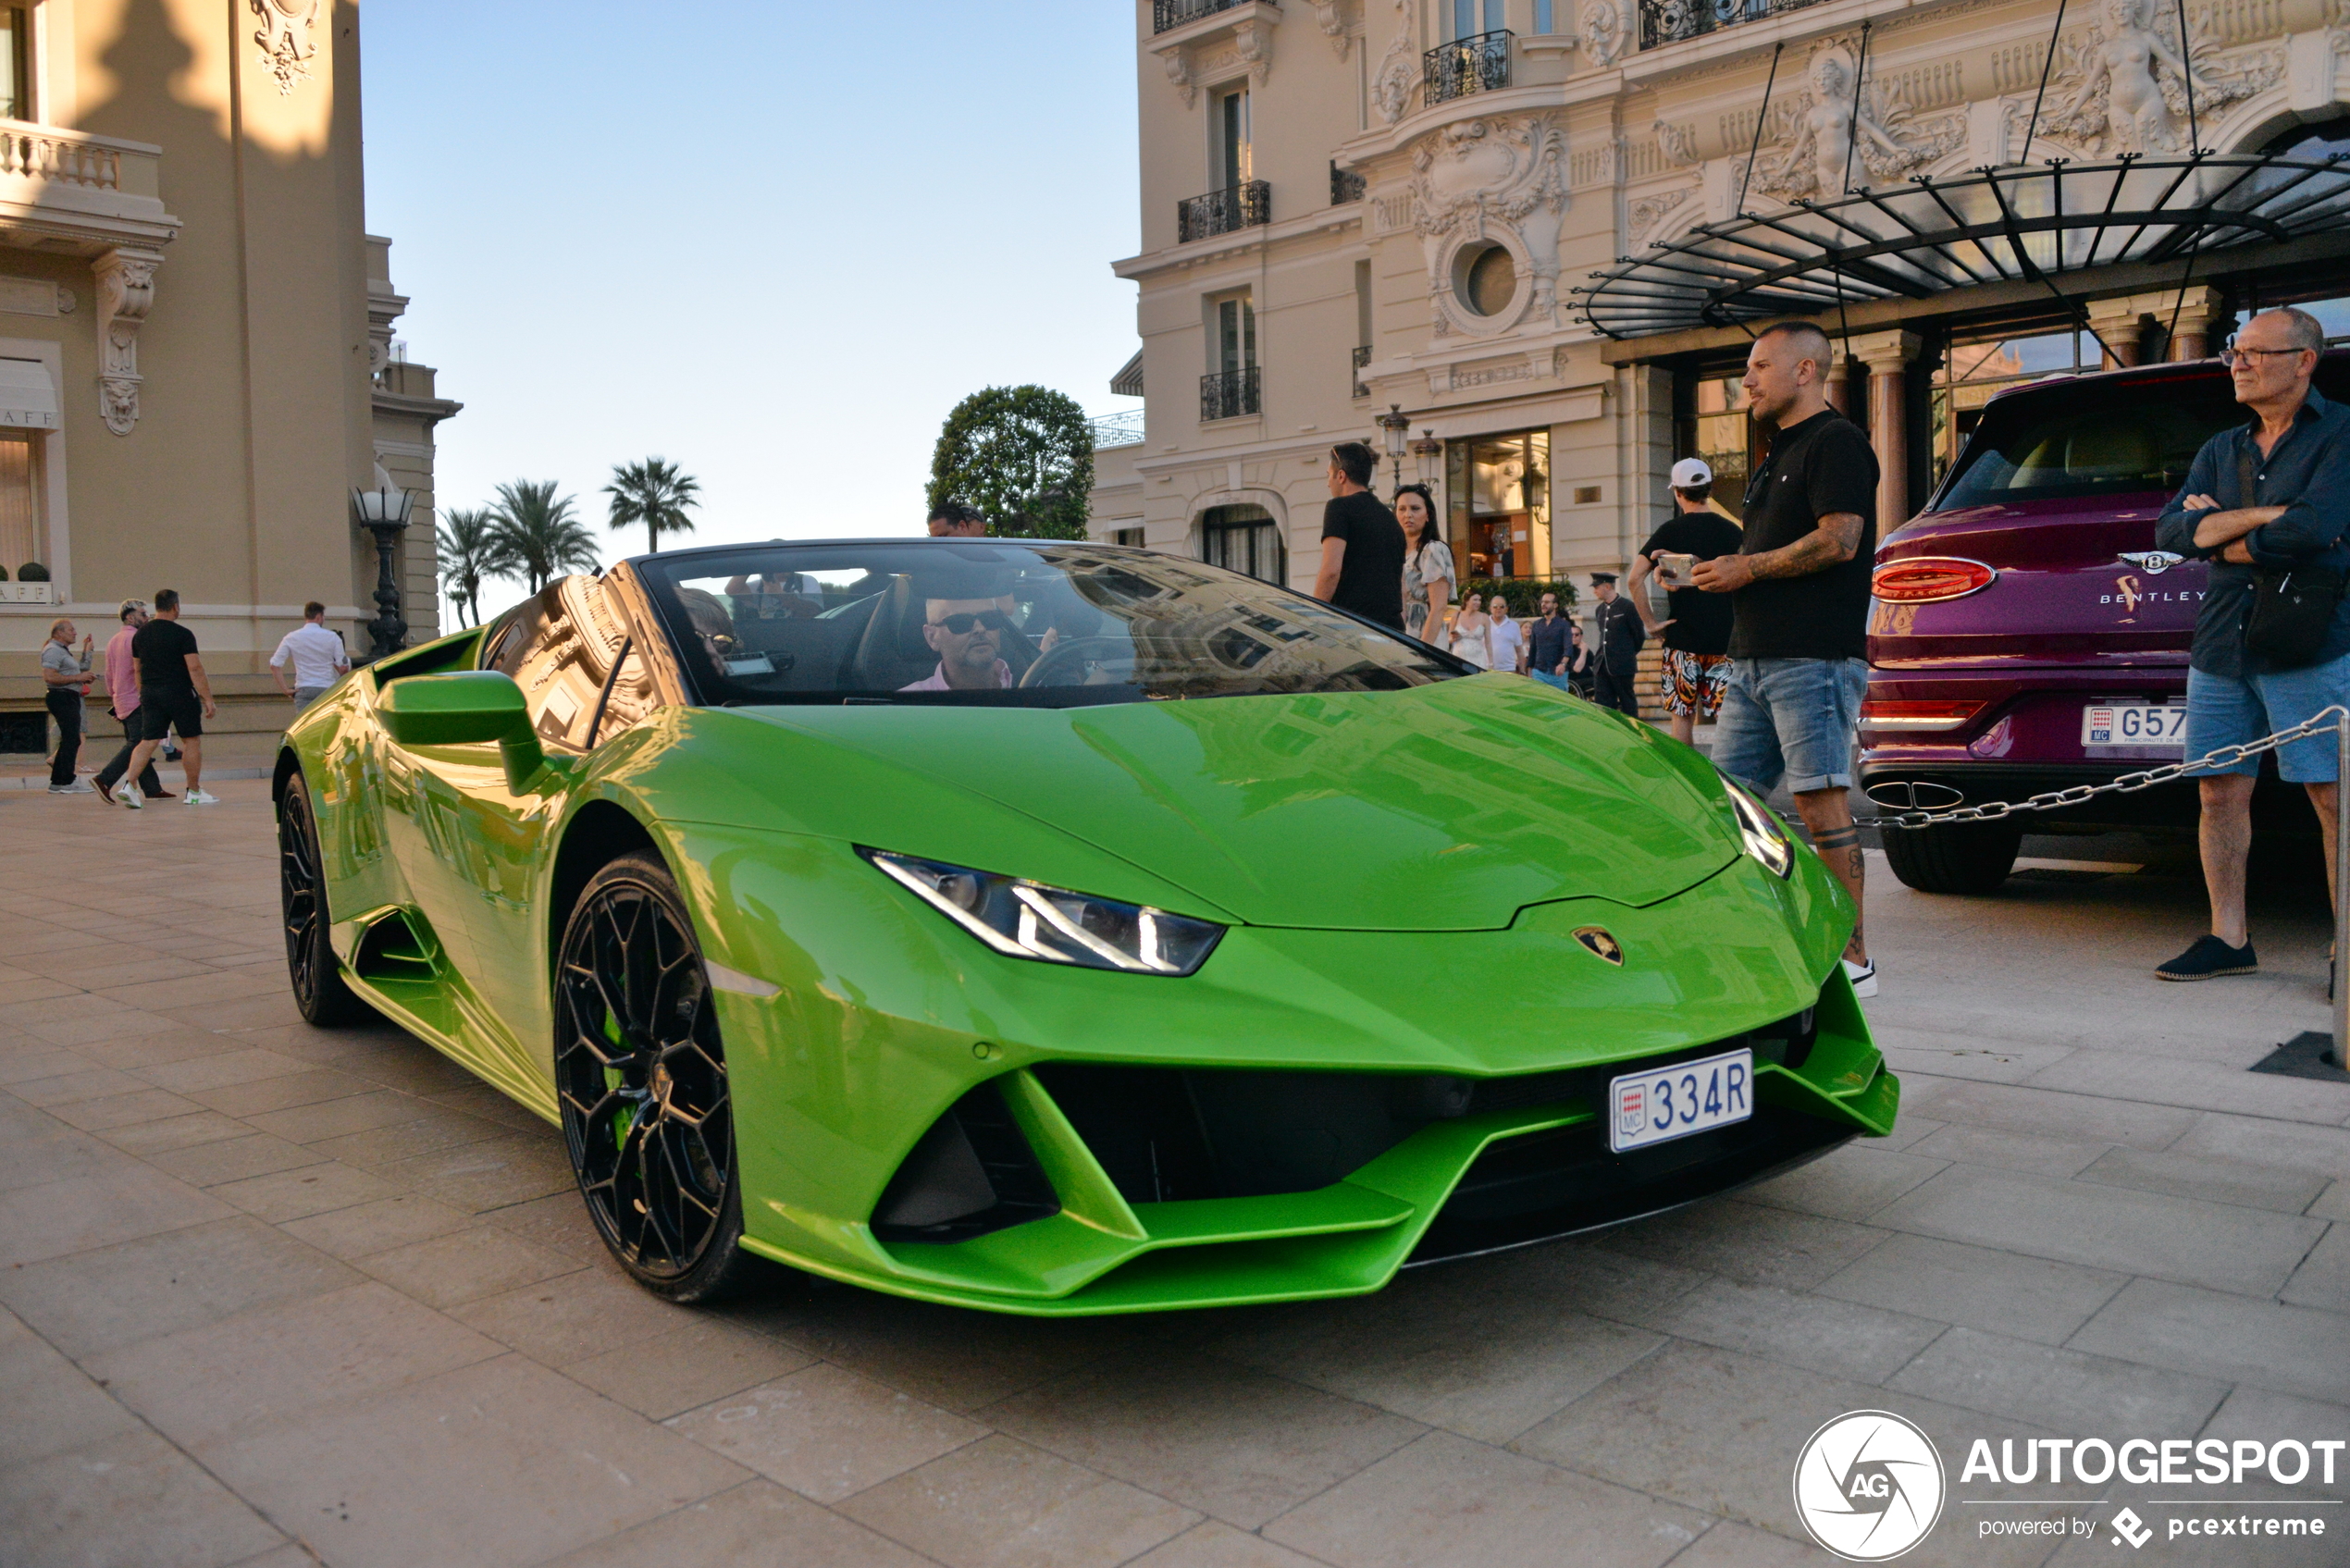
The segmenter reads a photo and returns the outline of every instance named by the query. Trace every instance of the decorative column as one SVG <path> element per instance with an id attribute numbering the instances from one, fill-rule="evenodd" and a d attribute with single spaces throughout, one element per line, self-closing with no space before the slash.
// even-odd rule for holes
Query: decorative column
<path id="1" fill-rule="evenodd" d="M 137 338 L 153 303 L 155 272 L 163 259 L 159 252 L 133 249 L 111 250 L 93 264 L 98 305 L 96 325 L 99 338 L 101 412 L 107 428 L 119 438 L 130 435 L 140 414 Z"/>
<path id="2" fill-rule="evenodd" d="M 1854 361 L 1842 356 L 1840 342 L 1832 347 L 1832 364 L 1827 369 L 1824 394 L 1832 407 L 1841 415 L 1857 423 L 1863 422 L 1865 414 L 1855 410 L 1853 377 Z"/>
<path id="3" fill-rule="evenodd" d="M 1892 330 L 1854 340 L 1853 353 L 1868 366 L 1869 436 L 1880 466 L 1876 524 L 1879 537 L 1908 521 L 1908 471 L 1906 402 L 1906 369 L 1922 350 L 1922 340 L 1914 333 Z"/>
<path id="4" fill-rule="evenodd" d="M 2144 317 L 2147 313 L 2143 301 L 2135 296 L 2091 301 L 2086 306 L 2089 324 L 2103 350 L 2104 361 L 2100 368 L 2109 369 L 2135 366 L 2143 362 Z"/>
<path id="5" fill-rule="evenodd" d="M 2169 290 L 2134 297 L 2133 303 L 2153 317 L 2157 324 L 2170 332 L 2171 340 L 2164 357 L 2171 362 L 2195 361 L 2208 358 L 2217 351 L 2211 337 L 2225 313 L 2221 291 L 2207 285 L 2195 285 L 2184 290 Z"/>

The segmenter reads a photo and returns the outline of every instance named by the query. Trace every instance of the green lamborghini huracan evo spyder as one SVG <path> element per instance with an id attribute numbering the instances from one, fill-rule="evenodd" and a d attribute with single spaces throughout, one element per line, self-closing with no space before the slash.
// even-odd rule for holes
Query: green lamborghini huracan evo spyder
<path id="1" fill-rule="evenodd" d="M 759 544 L 663 552 L 555 583 L 490 623 L 360 669 L 294 722 L 275 770 L 291 984 L 314 1023 L 387 1016 L 560 1127 L 591 1217 L 621 1265 L 652 1291 L 690 1302 L 738 1284 L 758 1259 L 929 1301 L 1035 1315 L 1097 1314 L 1367 1293 L 1405 1266 L 1592 1229 L 1682 1205 L 1891 1128 L 1899 1097 L 1839 965 L 1853 910 L 1812 855 L 1694 749 L 1539 682 L 1473 668 L 1299 594 L 1185 559 L 1084 542 L 946 539 Z"/>

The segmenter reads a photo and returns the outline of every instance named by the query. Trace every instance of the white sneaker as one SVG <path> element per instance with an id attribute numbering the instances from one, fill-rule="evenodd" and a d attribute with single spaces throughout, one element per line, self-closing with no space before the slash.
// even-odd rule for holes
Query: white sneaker
<path id="1" fill-rule="evenodd" d="M 1844 958 L 1842 965 L 1856 998 L 1872 998 L 1877 994 L 1876 967 L 1872 959 L 1863 966 Z"/>
<path id="2" fill-rule="evenodd" d="M 52 784 L 48 786 L 48 793 L 60 796 L 89 793 L 89 786 L 77 781 L 71 784 Z"/>
<path id="3" fill-rule="evenodd" d="M 143 797 L 132 783 L 127 778 L 118 784 L 112 792 L 112 797 L 116 802 L 133 809 L 142 809 L 145 804 Z"/>
<path id="4" fill-rule="evenodd" d="M 77 795 L 94 794 L 94 787 L 86 778 L 77 777 L 71 784 L 65 787 L 63 793 Z"/>
<path id="5" fill-rule="evenodd" d="M 182 797 L 188 806 L 205 806 L 218 804 L 218 798 L 207 792 L 198 789 L 189 789 Z"/>

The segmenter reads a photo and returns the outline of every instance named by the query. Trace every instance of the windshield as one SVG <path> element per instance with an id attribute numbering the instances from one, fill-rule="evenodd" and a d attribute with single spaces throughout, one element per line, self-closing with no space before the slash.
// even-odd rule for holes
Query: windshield
<path id="1" fill-rule="evenodd" d="M 2220 430 L 2247 423 L 2251 413 L 2235 401 L 2230 377 L 2213 366 L 2214 373 L 2161 379 L 2057 384 L 2003 397 L 1987 405 L 1934 511 L 1944 512 L 1983 505 L 2153 492 L 2173 493 L 2181 487 L 2201 445 Z M 2350 363 L 2330 356 L 2317 371 L 2317 388 L 2329 400 L 2350 396 Z"/>
<path id="2" fill-rule="evenodd" d="M 862 701 L 1050 707 L 1249 695 L 1398 689 L 1466 673 L 1469 668 L 1289 590 L 1196 562 L 1129 549 L 1074 542 L 957 539 L 927 542 L 756 546 L 646 559 L 637 563 L 707 699 L 718 705 Z"/>

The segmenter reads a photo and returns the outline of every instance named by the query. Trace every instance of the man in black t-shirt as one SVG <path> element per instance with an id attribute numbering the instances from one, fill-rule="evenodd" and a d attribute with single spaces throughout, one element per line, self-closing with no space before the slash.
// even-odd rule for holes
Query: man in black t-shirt
<path id="1" fill-rule="evenodd" d="M 143 798 L 128 782 L 139 777 L 170 730 L 176 728 L 180 735 L 187 782 L 183 799 L 190 806 L 217 805 L 217 798 L 201 789 L 202 722 L 217 713 L 192 633 L 179 623 L 179 595 L 167 587 L 155 595 L 155 617 L 136 632 L 130 648 L 139 673 L 141 737 L 112 798 L 133 809 L 143 807 Z"/>
<path id="2" fill-rule="evenodd" d="M 1732 606 L 1727 598 L 1688 586 L 1668 586 L 1668 618 L 1659 623 L 1652 617 L 1644 589 L 1648 576 L 1664 566 L 1657 557 L 1667 554 L 1708 560 L 1738 552 L 1743 540 L 1738 525 L 1710 504 L 1713 472 L 1701 459 L 1688 458 L 1676 463 L 1669 476 L 1676 514 L 1654 531 L 1634 557 L 1626 592 L 1651 635 L 1661 636 L 1664 645 L 1663 681 L 1670 731 L 1677 740 L 1691 744 L 1698 719 L 1712 722 L 1718 713 L 1728 673 L 1728 643 L 1732 626 Z"/>
<path id="3" fill-rule="evenodd" d="M 1398 631 L 1403 629 L 1403 572 L 1406 548 L 1404 533 L 1392 512 L 1367 488 L 1378 464 L 1371 448 L 1360 442 L 1344 442 L 1332 449 L 1328 474 L 1330 499 L 1324 510 L 1321 559 L 1313 595 L 1331 604 Z"/>
<path id="4" fill-rule="evenodd" d="M 1695 564 L 1694 579 L 1700 589 L 1730 596 L 1734 612 L 1728 651 L 1732 661 L 1712 759 L 1725 772 L 1767 792 L 1784 778 L 1817 851 L 1853 899 L 1857 920 L 1843 960 L 1856 995 L 1873 996 L 1877 984 L 1860 923 L 1864 863 L 1848 797 L 1859 710 L 1866 685 L 1865 644 L 1878 466 L 1864 434 L 1827 405 L 1824 389 L 1833 350 L 1824 333 L 1807 322 L 1785 322 L 1767 328 L 1752 342 L 1743 383 L 1755 424 L 1773 431 L 1770 452 L 1749 481 L 1740 550 Z"/>

